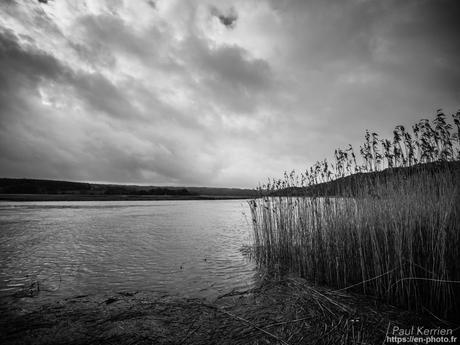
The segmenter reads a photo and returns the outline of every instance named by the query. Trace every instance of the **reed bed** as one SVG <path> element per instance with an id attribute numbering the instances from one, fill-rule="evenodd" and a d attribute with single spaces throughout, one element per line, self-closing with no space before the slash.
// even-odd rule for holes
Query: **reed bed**
<path id="1" fill-rule="evenodd" d="M 328 164 L 326 160 L 318 163 L 300 176 L 286 173 L 283 180 L 273 180 L 260 188 L 261 198 L 250 201 L 253 225 L 254 256 L 259 264 L 275 272 L 292 272 L 317 284 L 330 286 L 340 290 L 351 290 L 375 296 L 386 301 L 412 310 L 429 312 L 448 319 L 460 315 L 460 226 L 460 202 L 458 185 L 460 180 L 459 149 L 458 133 L 460 113 L 452 115 L 458 131 L 452 133 L 453 126 L 448 123 L 444 114 L 439 111 L 431 126 L 427 119 L 414 126 L 413 136 L 401 126 L 396 127 L 393 142 L 386 140 L 377 141 L 378 134 L 366 132 L 366 141 L 361 148 L 362 159 L 360 164 L 351 147 L 347 151 L 336 150 L 336 164 Z M 385 155 L 379 152 L 379 142 Z"/>

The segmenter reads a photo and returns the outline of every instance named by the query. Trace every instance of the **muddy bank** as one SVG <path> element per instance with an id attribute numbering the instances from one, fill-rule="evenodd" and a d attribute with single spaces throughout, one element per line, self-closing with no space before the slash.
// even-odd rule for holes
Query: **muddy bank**
<path id="1" fill-rule="evenodd" d="M 402 328 L 414 325 L 428 327 L 456 327 L 442 324 L 439 320 L 424 317 L 383 304 L 366 297 L 311 286 L 301 279 L 291 278 L 280 281 L 266 281 L 256 288 L 245 291 L 235 291 L 222 296 L 212 302 L 196 299 L 181 299 L 144 292 L 126 292 L 110 295 L 78 296 L 28 310 L 8 307 L 2 311 L 0 318 L 0 343 L 5 344 L 203 344 L 383 344 L 388 330 L 396 325 Z"/>

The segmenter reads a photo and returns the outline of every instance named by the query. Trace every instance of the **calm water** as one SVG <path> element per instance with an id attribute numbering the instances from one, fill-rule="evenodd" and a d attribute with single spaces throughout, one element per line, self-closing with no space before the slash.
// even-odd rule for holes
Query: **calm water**
<path id="1" fill-rule="evenodd" d="M 86 294 L 139 290 L 148 290 L 176 295 L 212 298 L 234 288 L 247 288 L 255 282 L 255 266 L 239 252 L 242 246 L 249 243 L 250 230 L 249 211 L 246 201 L 236 200 L 216 201 L 137 201 L 89 202 L 32 202 L 24 203 L 0 202 L 0 295 L 3 299 L 38 280 L 42 289 L 36 301 Z"/>

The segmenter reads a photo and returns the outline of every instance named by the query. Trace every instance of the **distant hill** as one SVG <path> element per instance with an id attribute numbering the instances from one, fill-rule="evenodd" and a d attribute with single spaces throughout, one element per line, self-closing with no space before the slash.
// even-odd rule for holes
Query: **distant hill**
<path id="1" fill-rule="evenodd" d="M 458 176 L 457 181 L 460 181 L 460 161 L 447 162 L 439 161 L 438 162 L 419 164 L 407 167 L 388 168 L 384 170 L 374 172 L 358 173 L 343 177 L 329 182 L 321 183 L 307 187 L 290 187 L 273 192 L 271 196 L 358 196 L 363 186 L 374 186 L 380 183 L 386 183 L 397 177 L 409 178 L 414 175 L 421 172 L 434 173 L 441 171 L 450 171 Z"/>
<path id="2" fill-rule="evenodd" d="M 30 179 L 20 179 L 0 178 L 0 193 L 7 194 L 50 194 L 69 193 L 76 194 L 74 193 L 91 192 L 91 185 L 87 183 L 82 183 L 63 181 L 42 180 Z"/>
<path id="3" fill-rule="evenodd" d="M 0 200 L 123 200 L 127 199 L 142 200 L 181 199 L 209 199 L 256 198 L 268 193 L 250 189 L 201 187 L 176 187 L 100 184 L 50 180 L 30 179 L 0 178 Z M 422 171 L 434 173 L 438 171 L 448 170 L 456 174 L 460 182 L 460 161 L 452 162 L 436 162 L 416 165 L 408 167 L 389 168 L 382 171 L 352 174 L 329 182 L 321 183 L 308 187 L 291 187 L 274 191 L 268 195 L 277 196 L 354 196 L 359 195 L 360 189 L 363 185 L 369 186 L 388 181 L 398 176 L 408 178 L 412 175 Z"/>
<path id="4" fill-rule="evenodd" d="M 119 199 L 122 195 L 124 199 L 160 199 L 162 198 L 197 199 L 240 198 L 250 198 L 258 195 L 256 190 L 250 189 L 226 188 L 194 187 L 174 187 L 102 184 L 50 180 L 30 179 L 0 178 L 0 194 L 4 194 L 1 199 L 13 200 L 12 199 L 24 200 L 28 199 L 33 200 L 40 200 L 40 195 L 46 195 L 43 200 L 95 199 Z M 25 195 L 31 196 L 26 199 Z"/>
<path id="5" fill-rule="evenodd" d="M 187 187 L 187 190 L 191 192 L 199 195 L 216 196 L 225 196 L 246 197 L 248 196 L 255 197 L 259 196 L 259 192 L 254 189 L 250 189 L 228 188 L 223 188 L 201 187 Z"/>

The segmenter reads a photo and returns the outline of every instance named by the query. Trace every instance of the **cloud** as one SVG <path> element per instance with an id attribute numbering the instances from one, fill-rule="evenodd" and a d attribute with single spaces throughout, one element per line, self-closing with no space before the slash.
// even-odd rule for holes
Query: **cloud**
<path id="1" fill-rule="evenodd" d="M 32 97 L 38 93 L 38 86 L 42 79 L 48 79 L 57 80 L 62 77 L 64 69 L 60 62 L 43 52 L 36 51 L 30 54 L 21 48 L 16 36 L 10 31 L 0 32 L 0 53 L 1 65 L 9 68 L 0 68 L 0 79 L 2 92 L 0 94 L 1 124 L 13 118 L 11 110 L 19 107 L 26 106 L 28 97 Z"/>
<path id="2" fill-rule="evenodd" d="M 213 162 L 209 163 L 201 155 L 193 156 L 193 152 L 184 151 L 181 143 L 177 140 L 178 128 L 172 128 L 168 138 L 168 127 L 158 121 L 162 128 L 152 128 L 156 123 L 146 123 L 146 119 L 140 117 L 149 115 L 135 108 L 127 98 L 130 92 L 119 88 L 99 74 L 91 74 L 74 71 L 44 52 L 32 48 L 27 50 L 19 44 L 16 36 L 8 32 L 0 35 L 1 65 L 8 65 L 10 69 L 2 69 L 2 80 L 5 84 L 1 96 L 1 119 L 2 143 L 0 153 L 3 161 L 2 172 L 10 177 L 14 172 L 20 176 L 58 178 L 63 175 L 73 179 L 112 181 L 132 181 L 144 182 L 151 178 L 162 183 L 177 183 L 181 182 L 196 183 L 216 169 Z M 67 103 L 63 109 L 43 104 L 43 90 L 59 93 L 59 89 L 66 89 L 62 95 L 49 94 L 47 98 L 55 106 L 60 95 Z M 170 112 L 162 116 L 175 115 L 164 104 L 162 110 Z M 192 135 L 188 142 L 199 143 L 200 139 Z M 162 105 L 159 101 L 148 100 L 151 104 Z"/>
<path id="3" fill-rule="evenodd" d="M 150 6 L 154 9 L 155 9 L 157 8 L 156 3 L 156 2 L 152 0 L 148 0 L 146 1 L 149 6 Z"/>
<path id="4" fill-rule="evenodd" d="M 247 51 L 237 46 L 224 45 L 216 47 L 211 47 L 205 40 L 191 37 L 181 47 L 181 53 L 189 58 L 188 63 L 194 67 L 193 72 L 200 80 L 199 86 L 207 99 L 213 99 L 216 104 L 229 110 L 236 113 L 253 111 L 259 104 L 256 100 L 259 96 L 263 96 L 273 88 L 275 78 L 267 61 L 260 59 L 252 58 Z"/>
<path id="5" fill-rule="evenodd" d="M 11 85 L 5 85 L 6 90 L 11 91 L 15 88 L 25 89 L 31 93 L 37 93 L 40 84 L 45 80 L 63 84 L 69 86 L 75 91 L 75 95 L 92 108 L 100 111 L 108 116 L 117 118 L 131 116 L 137 112 L 134 109 L 126 98 L 127 92 L 118 88 L 111 82 L 99 74 L 94 73 L 76 72 L 47 53 L 34 48 L 26 49 L 20 46 L 16 37 L 10 31 L 0 35 L 0 48 L 2 52 L 2 65 L 10 67 L 3 71 L 3 80 Z M 3 104 L 10 104 L 10 98 L 4 100 Z"/>
<path id="6" fill-rule="evenodd" d="M 396 124 L 409 125 L 421 117 L 429 117 L 439 107 L 451 113 L 459 108 L 460 90 L 460 48 L 456 41 L 460 33 L 459 7 L 455 1 L 397 1 L 353 0 L 313 1 L 231 0 L 225 7 L 211 0 L 137 2 L 129 5 L 122 1 L 95 0 L 76 2 L 49 1 L 45 6 L 37 2 L 1 2 L 0 11 L 0 175 L 115 182 L 187 185 L 255 186 L 258 181 L 294 168 L 301 169 L 317 160 L 330 157 L 336 147 L 359 143 L 366 127 L 388 135 Z"/>
<path id="7" fill-rule="evenodd" d="M 221 24 L 230 29 L 233 29 L 236 25 L 236 21 L 237 23 L 238 16 L 234 8 L 235 7 L 231 7 L 225 14 L 218 9 L 217 7 L 213 6 L 211 6 L 210 10 L 211 14 L 220 20 Z"/>

